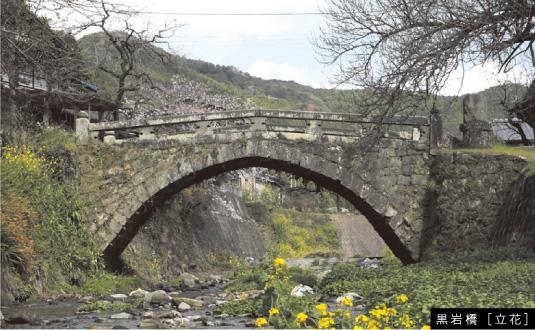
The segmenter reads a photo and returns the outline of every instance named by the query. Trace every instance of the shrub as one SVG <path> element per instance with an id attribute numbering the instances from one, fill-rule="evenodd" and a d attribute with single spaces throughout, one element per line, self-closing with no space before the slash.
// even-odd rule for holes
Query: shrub
<path id="1" fill-rule="evenodd" d="M 3 266 L 11 268 L 23 277 L 35 280 L 42 274 L 46 274 L 51 265 L 60 265 L 62 276 L 52 276 L 58 280 L 68 279 L 72 284 L 82 284 L 87 274 L 99 271 L 102 267 L 100 252 L 89 236 L 89 232 L 82 222 L 82 203 L 74 191 L 58 180 L 62 161 L 52 156 L 50 150 L 56 149 L 63 150 L 61 146 L 56 148 L 52 144 L 36 149 L 25 146 L 14 147 L 8 146 L 2 148 L 1 161 L 1 198 L 2 258 Z M 48 285 L 53 286 L 57 285 L 45 276 Z M 13 291 L 18 289 L 9 288 Z"/>
<path id="2" fill-rule="evenodd" d="M 113 312 L 134 311 L 135 306 L 131 304 L 120 302 L 113 302 L 113 303 L 106 301 L 98 301 L 82 305 L 77 308 L 77 312 L 93 312 L 97 311 L 106 312 Z"/>
<path id="3" fill-rule="evenodd" d="M 92 276 L 86 280 L 81 290 L 87 293 L 100 294 L 109 294 L 122 293 L 127 294 L 132 291 L 140 287 L 143 287 L 144 284 L 142 279 L 136 276 L 128 276 L 116 275 L 102 272 L 97 275 Z"/>

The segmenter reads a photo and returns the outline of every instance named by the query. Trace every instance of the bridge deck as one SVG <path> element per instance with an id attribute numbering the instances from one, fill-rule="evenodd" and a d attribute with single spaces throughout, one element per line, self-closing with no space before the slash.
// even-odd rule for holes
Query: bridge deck
<path id="1" fill-rule="evenodd" d="M 253 109 L 159 117 L 122 121 L 98 123 L 91 123 L 85 118 L 78 118 L 77 123 L 78 144 L 84 144 L 93 139 L 102 139 L 107 143 L 119 144 L 125 142 L 131 142 L 153 140 L 179 140 L 190 142 L 195 139 L 208 136 L 229 139 L 247 138 L 252 136 L 279 137 L 290 139 L 321 140 L 330 140 L 345 141 L 358 139 L 372 132 L 380 132 L 384 137 L 404 139 L 422 142 L 429 142 L 430 118 L 421 116 L 367 116 L 355 114 L 261 109 Z"/>

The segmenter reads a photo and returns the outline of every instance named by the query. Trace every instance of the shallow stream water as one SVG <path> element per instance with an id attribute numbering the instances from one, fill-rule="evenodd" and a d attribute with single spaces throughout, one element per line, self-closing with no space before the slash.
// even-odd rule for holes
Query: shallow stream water
<path id="1" fill-rule="evenodd" d="M 67 299 L 52 305 L 45 301 L 15 304 L 6 307 L 2 307 L 2 314 L 7 315 L 13 312 L 24 310 L 31 311 L 37 315 L 37 320 L 36 324 L 12 324 L 2 323 L 2 328 L 11 329 L 110 329 L 117 326 L 133 329 L 139 329 L 138 326 L 144 319 L 139 315 L 146 311 L 142 309 L 134 309 L 135 315 L 129 319 L 112 319 L 111 316 L 120 312 L 93 313 L 78 315 L 76 313 L 76 309 L 83 304 L 74 299 Z M 185 317 L 198 315 L 208 322 L 209 325 L 204 325 L 200 322 L 190 324 L 189 328 L 246 328 L 246 322 L 254 322 L 253 318 L 231 317 L 223 319 L 216 318 L 212 314 L 212 308 L 203 307 L 200 310 L 180 312 Z M 180 296 L 194 299 L 201 296 L 214 295 L 224 292 L 222 286 L 215 286 L 217 287 L 203 290 L 183 292 Z M 173 308 L 152 307 L 152 311 L 157 315 L 177 309 Z"/>
<path id="2" fill-rule="evenodd" d="M 128 319 L 112 319 L 111 316 L 120 312 L 92 313 L 80 315 L 76 314 L 77 308 L 84 304 L 74 299 L 68 299 L 60 301 L 55 301 L 52 305 L 45 301 L 15 304 L 8 306 L 2 306 L 2 312 L 5 316 L 17 311 L 26 310 L 38 315 L 35 324 L 9 324 L 2 322 L 1 328 L 10 329 L 111 329 L 115 327 L 134 329 L 139 329 L 138 325 L 144 320 L 140 315 L 146 311 L 141 308 L 134 310 L 134 315 Z M 203 321 L 193 322 L 186 328 L 227 329 L 245 328 L 254 324 L 255 318 L 239 317 L 229 317 L 222 319 L 213 315 L 213 308 L 203 305 L 202 309 L 180 312 L 185 317 L 199 316 Z M 195 299 L 204 296 L 211 296 L 215 297 L 224 292 L 225 284 L 217 284 L 217 285 L 189 291 L 181 292 L 180 297 Z M 287 261 L 292 266 L 309 267 L 313 261 L 312 259 L 296 259 Z M 151 307 L 156 316 L 176 309 L 176 307 Z M 351 317 L 356 317 L 364 312 L 354 308 L 350 308 Z M 338 307 L 333 302 L 327 303 L 329 311 L 334 312 Z"/>

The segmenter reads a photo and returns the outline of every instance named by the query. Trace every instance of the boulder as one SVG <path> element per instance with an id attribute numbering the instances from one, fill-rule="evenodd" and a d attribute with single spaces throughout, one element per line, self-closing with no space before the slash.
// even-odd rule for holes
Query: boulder
<path id="1" fill-rule="evenodd" d="M 165 291 L 161 290 L 158 290 L 147 294 L 144 299 L 144 303 L 155 304 L 162 304 L 169 303 L 170 299 L 167 295 Z"/>
<path id="2" fill-rule="evenodd" d="M 139 315 L 143 318 L 146 319 L 154 318 L 156 316 L 154 312 L 152 311 L 148 311 L 147 312 L 143 312 Z"/>
<path id="3" fill-rule="evenodd" d="M 138 326 L 138 328 L 145 329 L 158 329 L 162 328 L 161 323 L 157 320 L 143 320 Z"/>
<path id="4" fill-rule="evenodd" d="M 178 319 L 174 319 L 178 327 L 183 328 L 189 328 L 191 323 L 191 321 L 187 318 L 176 318 Z"/>
<path id="5" fill-rule="evenodd" d="M 149 292 L 146 291 L 139 288 L 138 289 L 129 293 L 129 296 L 136 298 L 144 298 Z"/>
<path id="6" fill-rule="evenodd" d="M 340 304 L 343 299 L 349 299 L 353 304 L 356 300 L 357 301 L 364 299 L 363 297 L 356 293 L 350 292 L 348 292 L 341 296 L 336 298 L 335 302 L 339 304 Z"/>
<path id="7" fill-rule="evenodd" d="M 181 287 L 184 288 L 190 288 L 195 287 L 195 286 L 197 282 L 195 280 L 191 279 L 185 279 L 181 281 Z"/>
<path id="8" fill-rule="evenodd" d="M 5 322 L 9 324 L 29 324 L 27 323 L 33 324 L 36 322 L 37 316 L 36 314 L 30 311 L 24 310 L 19 310 L 17 311 L 10 311 L 8 315 L 6 312 L 5 318 Z"/>
<path id="9" fill-rule="evenodd" d="M 110 316 L 111 319 L 128 319 L 132 317 L 132 315 L 128 313 L 123 312 L 121 313 L 115 314 Z"/>
<path id="10" fill-rule="evenodd" d="M 178 306 L 181 304 L 179 303 L 185 303 L 193 307 L 202 307 L 203 303 L 203 302 L 198 300 L 182 297 L 176 297 L 171 301 L 173 301 L 173 305 Z"/>
<path id="11" fill-rule="evenodd" d="M 209 278 L 211 280 L 217 283 L 223 282 L 222 281 L 222 277 L 219 275 L 210 275 Z"/>
<path id="12" fill-rule="evenodd" d="M 109 296 L 114 300 L 112 301 L 120 301 L 124 302 L 128 297 L 127 295 L 123 294 L 114 294 L 112 295 Z"/>
<path id="13" fill-rule="evenodd" d="M 196 283 L 200 283 L 199 279 L 195 276 L 191 274 L 187 273 L 182 273 L 184 274 L 179 275 L 179 277 L 182 281 L 187 280 L 192 280 Z"/>
<path id="14" fill-rule="evenodd" d="M 182 314 L 177 311 L 171 310 L 173 311 L 163 313 L 158 315 L 157 317 L 160 319 L 171 318 L 181 318 L 182 316 Z"/>
<path id="15" fill-rule="evenodd" d="M 312 288 L 306 285 L 300 284 L 293 288 L 291 292 L 291 296 L 302 297 L 306 296 L 307 294 L 312 295 L 314 295 L 314 292 Z"/>
<path id="16" fill-rule="evenodd" d="M 196 297 L 196 300 L 201 301 L 203 304 L 204 305 L 214 304 L 216 300 L 215 297 L 211 296 L 199 296 L 201 297 Z"/>
<path id="17" fill-rule="evenodd" d="M 191 306 L 186 303 L 182 302 L 180 302 L 177 308 L 179 312 L 180 311 L 187 311 L 191 310 Z"/>

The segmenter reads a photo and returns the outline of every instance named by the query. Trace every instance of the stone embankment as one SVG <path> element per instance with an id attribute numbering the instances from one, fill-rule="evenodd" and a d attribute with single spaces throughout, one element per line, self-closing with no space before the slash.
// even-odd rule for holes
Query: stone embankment
<path id="1" fill-rule="evenodd" d="M 523 175 L 513 183 L 511 189 L 494 230 L 493 241 L 493 246 L 517 245 L 526 246 L 535 251 L 535 174 Z"/>
<path id="2" fill-rule="evenodd" d="M 497 245 L 506 245 L 524 229 L 533 229 L 535 219 L 533 215 L 533 178 L 518 181 L 519 174 L 530 162 L 524 158 L 502 154 L 452 151 L 443 151 L 436 156 L 431 167 L 431 173 L 427 188 L 427 201 L 422 239 L 423 259 L 443 257 L 451 257 L 458 253 L 493 247 L 493 237 Z"/>

